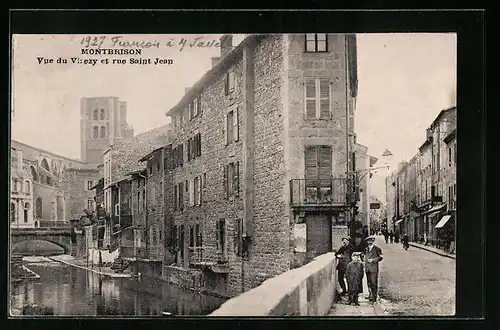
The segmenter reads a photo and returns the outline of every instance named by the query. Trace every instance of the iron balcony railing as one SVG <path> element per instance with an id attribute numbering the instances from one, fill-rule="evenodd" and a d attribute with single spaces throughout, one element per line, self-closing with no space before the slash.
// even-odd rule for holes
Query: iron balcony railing
<path id="1" fill-rule="evenodd" d="M 337 205 L 346 203 L 346 178 L 333 178 L 331 179 L 314 180 L 304 179 L 294 179 L 290 180 L 290 201 L 292 206 Z"/>

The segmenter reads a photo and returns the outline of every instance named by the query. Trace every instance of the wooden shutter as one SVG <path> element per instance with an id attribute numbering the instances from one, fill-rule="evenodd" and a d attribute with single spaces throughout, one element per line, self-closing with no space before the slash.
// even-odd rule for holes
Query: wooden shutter
<path id="1" fill-rule="evenodd" d="M 319 82 L 319 100 L 320 118 L 323 119 L 331 119 L 330 92 L 330 83 L 328 79 L 320 79 Z"/>
<path id="2" fill-rule="evenodd" d="M 224 184 L 225 194 L 225 198 L 227 198 L 229 197 L 228 184 L 228 165 L 225 165 L 224 168 Z"/>
<path id="3" fill-rule="evenodd" d="M 322 146 L 318 147 L 319 150 L 318 155 L 319 177 L 323 184 L 324 183 L 330 185 L 329 179 L 330 180 L 332 176 L 332 148 L 329 146 Z"/>
<path id="4" fill-rule="evenodd" d="M 241 237 L 240 233 L 241 229 L 241 224 L 240 219 L 235 219 L 234 234 L 234 249 L 235 253 L 237 256 L 241 256 L 241 242 L 240 244 Z"/>
<path id="5" fill-rule="evenodd" d="M 200 176 L 199 179 L 199 204 L 201 207 L 202 201 L 202 191 L 203 191 L 202 187 L 203 185 L 202 180 L 202 176 Z"/>
<path id="6" fill-rule="evenodd" d="M 310 186 L 311 185 L 315 186 L 316 185 L 316 181 L 318 177 L 318 161 L 317 150 L 316 146 L 308 146 L 306 147 L 305 156 L 305 164 L 306 168 L 305 171 L 306 185 Z"/>
<path id="7" fill-rule="evenodd" d="M 180 166 L 184 165 L 183 164 L 184 154 L 183 146 L 182 142 L 179 146 L 179 158 Z"/>
<path id="8" fill-rule="evenodd" d="M 187 153 L 188 161 L 192 160 L 191 159 L 191 145 L 190 141 L 191 142 L 189 138 L 188 141 L 186 143 L 187 149 Z"/>
<path id="9" fill-rule="evenodd" d="M 315 119 L 316 117 L 316 80 L 311 79 L 306 81 L 305 86 L 305 105 L 306 119 Z"/>
<path id="10" fill-rule="evenodd" d="M 239 161 L 234 163 L 233 164 L 233 190 L 234 196 L 239 196 Z"/>
<path id="11" fill-rule="evenodd" d="M 181 210 L 183 209 L 184 201 L 183 194 L 184 196 L 183 189 L 184 189 L 183 184 L 181 181 L 179 184 L 179 209 Z"/>
<path id="12" fill-rule="evenodd" d="M 198 157 L 201 157 L 201 133 L 198 133 Z"/>
<path id="13" fill-rule="evenodd" d="M 197 99 L 198 105 L 198 113 L 201 114 L 202 112 L 202 104 L 201 100 L 202 96 L 200 93 L 200 95 Z"/>
<path id="14" fill-rule="evenodd" d="M 233 115 L 233 137 L 235 142 L 239 140 L 239 110 L 239 106 L 238 106 L 234 108 Z"/>
<path id="15" fill-rule="evenodd" d="M 189 185 L 190 187 L 190 198 L 191 206 L 194 206 L 195 204 L 195 200 L 194 196 L 195 192 L 194 187 L 195 189 L 195 182 L 196 178 L 194 178 L 193 181 L 193 183 Z"/>
<path id="16" fill-rule="evenodd" d="M 228 143 L 228 114 L 226 113 L 224 117 L 224 136 L 225 144 L 227 147 Z"/>

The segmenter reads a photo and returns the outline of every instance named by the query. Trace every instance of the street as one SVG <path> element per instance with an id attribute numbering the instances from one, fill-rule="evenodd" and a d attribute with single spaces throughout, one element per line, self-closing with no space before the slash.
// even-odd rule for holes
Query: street
<path id="1" fill-rule="evenodd" d="M 455 314 L 455 260 L 438 255 L 431 252 L 414 247 L 410 247 L 406 252 L 400 243 L 386 244 L 382 236 L 378 236 L 375 243 L 383 252 L 384 260 L 380 263 L 379 284 L 379 300 L 374 304 L 369 303 L 366 298 L 368 291 L 365 274 L 363 281 L 363 288 L 364 292 L 360 297 L 360 306 L 351 306 L 340 303 L 334 304 L 328 315 L 333 316 L 449 316 Z"/>
<path id="2" fill-rule="evenodd" d="M 431 252 L 414 247 L 410 247 L 406 252 L 400 243 L 386 244 L 382 236 L 378 236 L 375 243 L 383 250 L 384 260 L 380 263 L 379 286 L 379 296 L 390 303 L 383 307 L 389 315 L 398 316 L 405 316 L 454 315 L 455 311 L 455 260 L 435 254 Z"/>

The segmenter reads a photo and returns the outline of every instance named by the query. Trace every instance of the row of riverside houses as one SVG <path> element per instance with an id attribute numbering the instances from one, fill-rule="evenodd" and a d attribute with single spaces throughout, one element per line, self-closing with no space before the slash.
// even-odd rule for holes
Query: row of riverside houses
<path id="1" fill-rule="evenodd" d="M 165 143 L 141 148 L 111 146 L 104 154 L 104 177 L 99 195 L 110 218 L 105 225 L 103 246 L 120 244 L 121 256 L 129 258 L 134 272 L 227 297 L 232 297 L 259 285 L 262 281 L 291 269 L 294 258 L 294 225 L 301 223 L 307 224 L 307 261 L 340 245 L 340 237 L 348 233 L 346 221 L 347 203 L 346 170 L 348 159 L 355 150 L 354 115 L 357 91 L 356 40 L 354 35 L 334 34 L 281 35 L 250 35 L 234 48 L 231 35 L 221 36 L 221 58 L 212 58 L 212 68 L 195 83 L 166 115 L 171 118 L 172 130 Z M 134 166 L 123 166 L 128 161 Z"/>
<path id="2" fill-rule="evenodd" d="M 387 208 L 387 228 L 402 235 L 407 234 L 411 241 L 433 246 L 444 250 L 453 253 L 455 248 L 456 200 L 456 162 L 457 156 L 456 133 L 456 106 L 441 111 L 426 132 L 426 139 L 419 149 L 418 153 L 408 162 L 400 163 L 395 171 L 386 178 Z"/>

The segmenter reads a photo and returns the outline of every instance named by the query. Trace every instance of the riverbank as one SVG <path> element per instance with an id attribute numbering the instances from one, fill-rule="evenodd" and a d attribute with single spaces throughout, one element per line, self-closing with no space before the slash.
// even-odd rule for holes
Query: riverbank
<path id="1" fill-rule="evenodd" d="M 109 267 L 102 267 L 94 266 L 94 268 L 90 267 L 87 267 L 87 262 L 83 259 L 75 259 L 67 255 L 62 255 L 58 256 L 49 257 L 49 259 L 68 265 L 72 266 L 92 272 L 97 274 L 114 278 L 128 278 L 135 277 L 133 274 L 126 270 L 122 273 L 116 273 Z"/>

